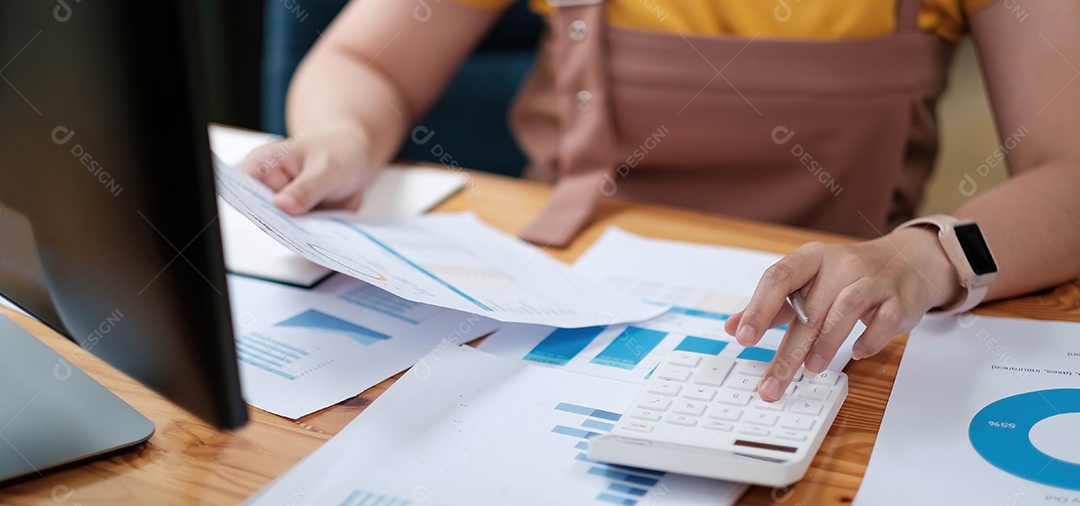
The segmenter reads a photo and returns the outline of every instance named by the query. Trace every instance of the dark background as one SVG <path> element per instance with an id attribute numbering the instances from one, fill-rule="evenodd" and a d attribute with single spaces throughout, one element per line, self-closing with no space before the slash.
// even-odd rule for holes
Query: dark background
<path id="1" fill-rule="evenodd" d="M 210 121 L 254 129 L 260 128 L 261 69 L 263 34 L 264 0 L 199 0 L 203 37 L 204 59 L 207 69 L 206 74 L 210 105 Z"/>

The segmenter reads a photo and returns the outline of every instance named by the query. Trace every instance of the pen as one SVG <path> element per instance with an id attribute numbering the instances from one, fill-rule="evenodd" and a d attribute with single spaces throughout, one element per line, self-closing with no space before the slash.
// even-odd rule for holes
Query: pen
<path id="1" fill-rule="evenodd" d="M 787 300 L 799 321 L 804 324 L 810 323 L 806 308 L 806 302 L 804 297 L 800 291 L 795 291 L 788 296 Z"/>

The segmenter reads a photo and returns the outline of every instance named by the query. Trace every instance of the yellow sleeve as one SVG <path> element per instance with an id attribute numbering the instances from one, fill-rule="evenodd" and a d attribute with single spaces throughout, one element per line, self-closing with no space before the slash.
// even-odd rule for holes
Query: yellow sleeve
<path id="1" fill-rule="evenodd" d="M 510 6 L 514 0 L 455 0 L 457 3 L 468 6 L 481 8 L 500 9 Z"/>
<path id="2" fill-rule="evenodd" d="M 968 19 L 969 15 L 995 1 L 996 0 L 926 0 L 920 13 L 919 24 L 922 31 L 935 34 L 944 39 L 957 42 L 969 33 Z"/>

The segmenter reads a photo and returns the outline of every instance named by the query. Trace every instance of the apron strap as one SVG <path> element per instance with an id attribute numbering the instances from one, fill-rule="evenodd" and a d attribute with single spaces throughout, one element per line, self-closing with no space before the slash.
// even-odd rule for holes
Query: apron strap
<path id="1" fill-rule="evenodd" d="M 556 97 L 558 102 L 559 126 L 557 145 L 557 161 L 559 176 L 552 194 L 541 213 L 522 231 L 521 236 L 534 244 L 559 247 L 566 246 L 587 223 L 600 198 L 602 186 L 613 170 L 616 147 L 611 99 L 607 69 L 605 26 L 607 22 L 603 0 L 547 0 L 553 8 L 550 22 Z"/>
<path id="2" fill-rule="evenodd" d="M 918 33 L 920 30 L 918 22 L 918 17 L 923 5 L 922 0 L 897 0 L 897 14 L 896 33 Z"/>

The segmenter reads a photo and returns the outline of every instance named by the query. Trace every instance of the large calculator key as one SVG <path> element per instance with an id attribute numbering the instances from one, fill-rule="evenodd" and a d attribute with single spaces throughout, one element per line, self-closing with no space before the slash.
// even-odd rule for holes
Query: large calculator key
<path id="1" fill-rule="evenodd" d="M 779 418 L 777 414 L 765 412 L 752 412 L 744 419 L 744 423 L 757 426 L 770 427 L 774 426 Z"/>
<path id="2" fill-rule="evenodd" d="M 824 407 L 822 402 L 810 400 L 796 400 L 792 405 L 789 411 L 795 414 L 801 414 L 814 416 L 818 416 Z"/>
<path id="3" fill-rule="evenodd" d="M 789 401 L 783 398 L 774 402 L 769 402 L 759 398 L 755 398 L 750 405 L 755 408 L 771 411 L 783 411 L 786 407 Z"/>
<path id="4" fill-rule="evenodd" d="M 684 382 L 688 380 L 691 374 L 691 369 L 686 367 L 670 365 L 664 365 L 657 371 L 657 377 L 661 379 L 682 382 Z"/>
<path id="5" fill-rule="evenodd" d="M 648 393 L 653 394 L 672 397 L 676 396 L 681 390 L 681 385 L 668 381 L 662 381 L 650 385 L 647 391 Z"/>
<path id="6" fill-rule="evenodd" d="M 737 431 L 741 434 L 753 436 L 764 437 L 768 436 L 770 432 L 768 429 L 762 427 L 744 426 Z"/>
<path id="7" fill-rule="evenodd" d="M 709 407 L 708 417 L 716 420 L 733 422 L 737 421 L 743 412 L 742 410 L 734 407 L 715 405 Z"/>
<path id="8" fill-rule="evenodd" d="M 810 431 L 815 424 L 815 420 L 808 416 L 789 416 L 782 419 L 780 426 L 782 428 L 803 431 Z"/>
<path id="9" fill-rule="evenodd" d="M 694 400 L 698 400 L 706 402 L 712 401 L 715 396 L 717 391 L 714 387 L 700 386 L 688 386 L 688 387 L 683 394 L 683 398 Z"/>
<path id="10" fill-rule="evenodd" d="M 736 373 L 750 376 L 761 377 L 767 369 L 769 364 L 765 362 L 746 360 L 737 363 L 734 369 Z"/>
<path id="11" fill-rule="evenodd" d="M 660 412 L 666 411 L 671 406 L 671 400 L 664 397 L 653 395 L 649 395 L 641 399 L 637 406 L 642 409 Z"/>
<path id="12" fill-rule="evenodd" d="M 710 357 L 705 359 L 694 375 L 692 381 L 697 384 L 716 387 L 721 386 L 734 365 L 734 360 L 729 358 L 714 357 Z"/>
<path id="13" fill-rule="evenodd" d="M 724 389 L 718 393 L 716 402 L 736 406 L 747 406 L 753 397 L 751 393 L 732 390 Z"/>
<path id="14" fill-rule="evenodd" d="M 728 432 L 732 431 L 735 425 L 730 422 L 715 420 L 710 420 L 703 422 L 702 427 L 706 429 L 718 431 L 723 432 Z"/>
<path id="15" fill-rule="evenodd" d="M 701 416 L 704 412 L 706 408 L 706 403 L 697 401 L 676 401 L 674 409 L 671 411 L 674 413 L 695 416 Z"/>
<path id="16" fill-rule="evenodd" d="M 650 421 L 656 421 L 660 420 L 660 415 L 657 411 L 642 409 L 635 409 L 628 413 L 629 417 L 636 419 Z"/>
<path id="17" fill-rule="evenodd" d="M 817 384 L 829 386 L 834 386 L 838 383 L 839 375 L 834 371 L 826 370 L 817 375 L 810 377 L 808 381 L 812 384 Z"/>
<path id="18" fill-rule="evenodd" d="M 655 427 L 653 424 L 644 422 L 633 422 L 622 425 L 622 428 L 632 431 L 643 432 L 652 432 Z"/>
<path id="19" fill-rule="evenodd" d="M 797 431 L 789 430 L 786 430 L 775 433 L 774 436 L 778 439 L 793 441 L 805 441 L 807 437 L 805 433 Z"/>
<path id="20" fill-rule="evenodd" d="M 808 384 L 799 389 L 798 398 L 823 401 L 828 399 L 832 393 L 832 389 L 829 386 Z"/>
<path id="21" fill-rule="evenodd" d="M 755 391 L 760 380 L 756 377 L 746 376 L 735 376 L 725 385 L 729 388 L 744 391 Z"/>
<path id="22" fill-rule="evenodd" d="M 699 355 L 692 353 L 680 352 L 676 352 L 667 358 L 667 363 L 673 365 L 691 368 L 695 367 L 699 364 L 701 359 Z"/>
<path id="23" fill-rule="evenodd" d="M 665 420 L 670 424 L 692 427 L 696 425 L 697 421 L 696 417 L 681 415 L 669 417 Z"/>

